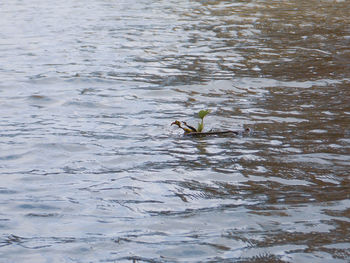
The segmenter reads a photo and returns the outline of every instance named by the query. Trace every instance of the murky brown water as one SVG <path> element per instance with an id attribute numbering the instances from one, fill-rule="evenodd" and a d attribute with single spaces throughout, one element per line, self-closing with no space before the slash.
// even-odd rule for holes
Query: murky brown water
<path id="1" fill-rule="evenodd" d="M 0 262 L 350 262 L 350 232 L 350 131 L 350 5 L 349 1 L 111 1 L 61 1 L 55 4 L 40 0 L 0 2 L 0 172 Z M 185 137 L 170 123 L 177 119 L 197 124 L 196 112 L 207 107 L 213 111 L 205 119 L 206 129 L 241 129 L 249 126 L 253 131 L 250 135 L 238 136 Z"/>

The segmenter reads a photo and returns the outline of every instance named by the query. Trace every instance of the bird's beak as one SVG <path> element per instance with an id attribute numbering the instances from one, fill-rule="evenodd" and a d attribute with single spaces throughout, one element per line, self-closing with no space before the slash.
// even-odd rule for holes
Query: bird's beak
<path id="1" fill-rule="evenodd" d="M 171 126 L 177 123 L 175 121 L 171 123 Z"/>

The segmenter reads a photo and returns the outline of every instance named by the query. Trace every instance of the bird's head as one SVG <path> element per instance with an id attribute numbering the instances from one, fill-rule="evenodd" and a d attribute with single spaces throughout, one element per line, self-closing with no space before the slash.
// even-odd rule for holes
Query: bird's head
<path id="1" fill-rule="evenodd" d="M 178 125 L 176 126 L 181 127 L 181 125 L 180 121 L 176 120 L 170 124 L 173 125 Z"/>

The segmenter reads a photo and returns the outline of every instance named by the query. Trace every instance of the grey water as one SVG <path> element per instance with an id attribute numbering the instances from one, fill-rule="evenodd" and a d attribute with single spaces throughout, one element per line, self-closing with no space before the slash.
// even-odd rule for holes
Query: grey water
<path id="1" fill-rule="evenodd" d="M 350 262 L 350 1 L 317 0 L 253 1 L 198 0 L 97 0 L 73 1 L 13 0 L 0 3 L 0 262 L 332 262 Z M 204 120 L 206 131 L 251 128 L 251 134 L 199 137 L 183 136 L 182 130 L 170 125 L 175 119 L 197 126 L 197 112 L 208 108 L 212 111 Z"/>

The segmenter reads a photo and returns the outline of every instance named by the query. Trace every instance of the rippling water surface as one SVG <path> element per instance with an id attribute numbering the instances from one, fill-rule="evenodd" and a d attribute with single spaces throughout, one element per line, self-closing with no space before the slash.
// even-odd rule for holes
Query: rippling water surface
<path id="1" fill-rule="evenodd" d="M 59 1 L 55 4 L 43 0 L 0 2 L 0 172 L 0 262 L 349 262 L 350 258 L 350 72 L 350 1 L 301 1 L 297 0 L 279 1 L 157 0 L 123 1 Z M 243 136 L 186 137 L 170 123 L 177 119 L 196 125 L 198 111 L 209 108 L 213 111 L 205 118 L 206 129 L 242 129 L 249 126 L 254 132 Z"/>

